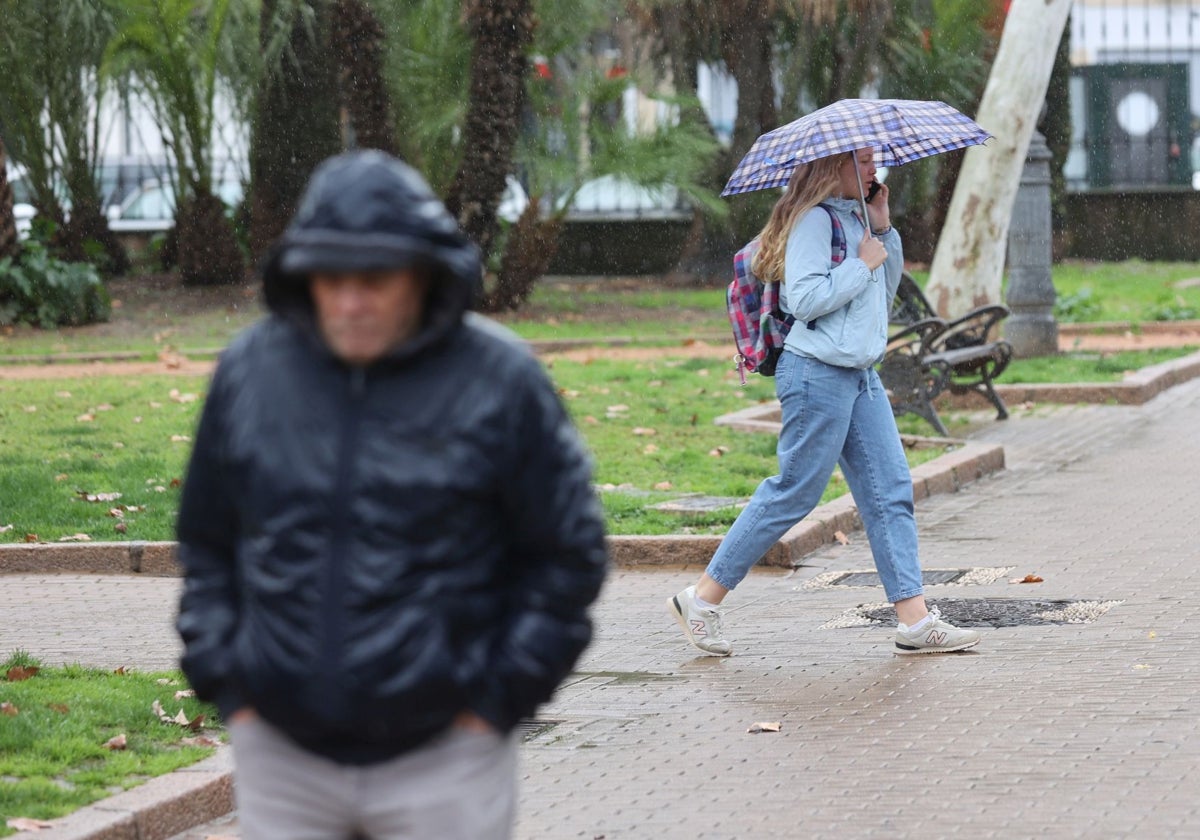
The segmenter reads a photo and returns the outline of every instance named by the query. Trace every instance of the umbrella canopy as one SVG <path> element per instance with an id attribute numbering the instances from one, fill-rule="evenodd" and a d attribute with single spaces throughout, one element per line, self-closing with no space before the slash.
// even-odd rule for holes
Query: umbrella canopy
<path id="1" fill-rule="evenodd" d="M 786 185 L 796 166 L 824 157 L 868 147 L 875 148 L 875 165 L 888 167 L 901 165 L 924 157 L 983 143 L 992 136 L 971 119 L 941 101 L 843 99 L 760 136 L 736 169 L 722 192 L 725 196 Z"/>

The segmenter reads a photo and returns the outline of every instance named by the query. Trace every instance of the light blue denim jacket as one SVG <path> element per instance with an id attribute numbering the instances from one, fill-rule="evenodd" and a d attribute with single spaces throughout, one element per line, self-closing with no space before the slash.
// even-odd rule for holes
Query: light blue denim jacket
<path id="1" fill-rule="evenodd" d="M 812 208 L 795 225 L 789 236 L 786 248 L 784 282 L 781 286 L 781 307 L 794 316 L 796 322 L 787 336 L 785 347 L 801 355 L 812 357 L 834 366 L 861 369 L 869 368 L 881 360 L 886 349 L 889 310 L 900 281 L 903 264 L 902 242 L 894 228 L 879 238 L 889 254 L 881 268 L 872 273 L 856 254 L 865 229 L 859 218 L 860 206 L 856 199 L 829 198 L 824 203 L 834 210 L 842 224 L 847 244 L 846 259 L 835 267 L 831 259 L 832 224 L 827 212 L 819 207 Z"/>

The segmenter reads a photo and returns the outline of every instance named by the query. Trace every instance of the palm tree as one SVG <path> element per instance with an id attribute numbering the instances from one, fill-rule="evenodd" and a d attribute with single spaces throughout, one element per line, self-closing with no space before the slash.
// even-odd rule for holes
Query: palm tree
<path id="1" fill-rule="evenodd" d="M 198 4 L 189 0 L 130 0 L 123 4 L 123 15 L 106 55 L 108 72 L 127 72 L 154 109 L 171 168 L 171 185 L 174 193 L 178 263 L 184 284 L 198 285 L 240 282 L 244 276 L 244 261 L 224 206 L 214 191 L 214 153 L 215 98 L 223 69 L 234 64 L 230 26 L 246 25 L 246 3 L 240 3 L 231 11 L 231 0 L 212 0 Z"/>
<path id="2" fill-rule="evenodd" d="M 0 259 L 11 256 L 15 256 L 19 249 L 19 245 L 15 222 L 13 204 L 13 192 L 7 178 L 7 156 L 2 137 L 0 139 Z"/>
<path id="3" fill-rule="evenodd" d="M 559 236 L 574 197 L 586 181 L 614 175 L 653 191 L 670 185 L 704 213 L 720 218 L 726 210 L 705 182 L 719 146 L 710 128 L 693 120 L 665 121 L 651 130 L 629 130 L 624 120 L 602 117 L 617 113 L 629 86 L 638 79 L 638 67 L 630 66 L 615 72 L 593 52 L 590 34 L 574 16 L 565 18 L 570 31 L 538 31 L 537 53 L 556 56 L 551 80 L 531 79 L 527 90 L 534 129 L 522 134 L 515 159 L 529 186 L 529 205 L 507 234 L 494 285 L 487 292 L 480 307 L 486 311 L 520 308 L 552 261 L 558 248 Z M 663 103 L 679 113 L 699 112 L 699 102 L 685 97 L 659 97 Z M 643 95 L 653 87 L 641 79 Z"/>
<path id="4" fill-rule="evenodd" d="M 259 24 L 259 48 L 262 58 L 260 91 L 254 115 L 251 149 L 250 250 L 256 260 L 280 234 L 295 212 L 300 195 L 311 172 L 322 159 L 340 150 L 335 68 L 330 43 L 332 6 L 329 0 L 262 0 Z"/>
<path id="5" fill-rule="evenodd" d="M 392 154 L 397 153 L 389 98 L 384 71 L 384 32 L 378 18 L 363 0 L 338 0 L 334 8 L 332 41 L 339 65 L 338 72 L 340 94 L 348 119 L 352 145 L 362 148 L 376 148 Z"/>
<path id="6" fill-rule="evenodd" d="M 460 226 L 485 254 L 489 253 L 499 227 L 496 211 L 512 167 L 513 153 L 520 126 L 528 64 L 526 52 L 533 38 L 534 20 L 531 0 L 467 0 L 463 17 L 473 40 L 468 108 L 463 133 L 464 154 L 447 197 L 447 207 L 458 220 Z"/>
<path id="7" fill-rule="evenodd" d="M 69 260 L 95 259 L 90 243 L 99 243 L 105 268 L 119 274 L 128 269 L 128 256 L 107 227 L 97 180 L 97 168 L 100 146 L 98 105 L 106 93 L 100 71 L 104 51 L 113 30 L 113 16 L 105 4 L 92 0 L 44 0 L 40 2 L 0 1 L 0 15 L 6 22 L 0 33 L 0 111 L 6 115 L 5 127 L 10 149 L 24 165 L 39 214 L 55 223 L 53 243 Z M 69 217 L 63 205 L 68 201 L 70 209 Z"/>

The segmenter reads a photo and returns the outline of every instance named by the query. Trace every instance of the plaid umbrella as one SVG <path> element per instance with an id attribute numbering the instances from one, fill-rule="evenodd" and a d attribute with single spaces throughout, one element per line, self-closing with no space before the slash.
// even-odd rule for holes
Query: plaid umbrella
<path id="1" fill-rule="evenodd" d="M 843 99 L 760 136 L 735 170 L 721 194 L 725 196 L 786 185 L 797 165 L 824 157 L 868 147 L 875 148 L 875 164 L 881 166 L 896 166 L 929 156 L 985 142 L 991 135 L 959 111 L 940 101 Z"/>

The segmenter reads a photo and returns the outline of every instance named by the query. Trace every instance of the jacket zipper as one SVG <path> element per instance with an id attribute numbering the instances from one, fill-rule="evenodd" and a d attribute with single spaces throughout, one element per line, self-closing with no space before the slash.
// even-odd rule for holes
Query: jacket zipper
<path id="1" fill-rule="evenodd" d="M 320 666 L 325 669 L 329 679 L 344 683 L 345 658 L 342 654 L 345 638 L 345 609 L 344 596 L 346 575 L 344 567 L 351 540 L 351 528 L 349 499 L 352 474 L 353 456 L 357 449 L 362 414 L 366 391 L 366 370 L 357 366 L 350 369 L 348 407 L 341 430 L 332 510 L 334 527 L 325 572 L 324 600 L 325 632 Z M 344 702 L 345 693 L 338 695 Z"/>

